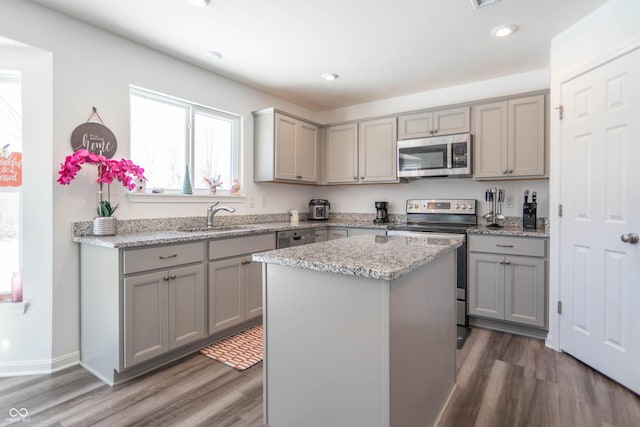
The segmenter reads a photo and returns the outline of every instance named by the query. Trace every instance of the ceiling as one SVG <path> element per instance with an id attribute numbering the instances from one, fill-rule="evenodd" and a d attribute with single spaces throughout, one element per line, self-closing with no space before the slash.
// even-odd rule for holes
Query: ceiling
<path id="1" fill-rule="evenodd" d="M 319 2 L 304 0 L 213 0 L 207 8 L 196 8 L 181 0 L 31 0 L 185 61 L 313 110 L 322 111 L 549 67 L 549 46 L 552 38 L 607 1 L 604 0 L 500 0 L 478 9 L 473 8 L 470 0 L 326 0 Z M 510 37 L 498 39 L 491 35 L 492 29 L 503 24 L 515 24 L 519 29 Z M 327 72 L 337 73 L 340 77 L 333 81 L 321 80 L 320 75 Z M 207 51 L 221 52 L 222 59 L 207 59 Z"/>

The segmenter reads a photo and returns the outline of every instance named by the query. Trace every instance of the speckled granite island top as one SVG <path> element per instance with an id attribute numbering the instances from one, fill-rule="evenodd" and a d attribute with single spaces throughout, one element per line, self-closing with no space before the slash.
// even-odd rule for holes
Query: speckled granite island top
<path id="1" fill-rule="evenodd" d="M 438 257 L 462 245 L 462 239 L 436 239 L 409 237 L 398 237 L 363 235 L 352 237 L 253 254 L 252 259 L 261 262 L 312 270 L 385 280 L 393 280 L 418 268 Z"/>

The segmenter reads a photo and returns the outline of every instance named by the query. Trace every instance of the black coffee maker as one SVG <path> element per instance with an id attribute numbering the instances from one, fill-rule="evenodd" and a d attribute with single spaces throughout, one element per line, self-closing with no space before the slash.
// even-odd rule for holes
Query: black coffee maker
<path id="1" fill-rule="evenodd" d="M 376 218 L 374 219 L 374 223 L 387 223 L 388 221 L 388 214 L 387 210 L 388 202 L 380 201 L 376 201 L 375 203 L 375 207 L 377 211 L 376 214 Z"/>
<path id="2" fill-rule="evenodd" d="M 537 201 L 536 203 L 537 195 L 535 191 L 532 194 L 531 202 L 528 201 L 529 197 L 529 190 L 525 190 L 524 196 L 523 211 L 523 229 L 535 229 L 537 226 Z"/>

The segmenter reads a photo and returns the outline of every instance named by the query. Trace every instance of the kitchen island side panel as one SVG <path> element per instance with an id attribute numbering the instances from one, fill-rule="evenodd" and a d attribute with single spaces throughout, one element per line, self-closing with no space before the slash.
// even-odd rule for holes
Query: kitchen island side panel
<path id="1" fill-rule="evenodd" d="M 265 422 L 274 427 L 301 426 L 389 426 L 388 403 L 388 292 L 389 282 L 385 281 L 267 264 L 264 284 L 266 305 L 265 316 Z"/>
<path id="2" fill-rule="evenodd" d="M 81 244 L 81 249 L 80 332 L 81 365 L 86 369 L 110 385 L 114 385 L 115 369 L 120 368 L 120 350 L 122 346 L 120 339 L 120 278 L 119 261 L 120 253 L 118 249 Z"/>
<path id="3" fill-rule="evenodd" d="M 437 258 L 422 268 L 399 278 L 391 283 L 389 300 L 390 348 L 390 417 L 392 426 L 414 426 L 419 419 L 419 425 L 430 426 L 434 424 L 452 391 L 455 385 L 456 361 L 455 276 L 455 250 Z"/>

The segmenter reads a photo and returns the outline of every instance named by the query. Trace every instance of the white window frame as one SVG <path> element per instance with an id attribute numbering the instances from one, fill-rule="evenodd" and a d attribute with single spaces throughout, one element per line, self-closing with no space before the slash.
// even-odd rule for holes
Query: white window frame
<path id="1" fill-rule="evenodd" d="M 231 174 L 236 177 L 242 185 L 243 167 L 241 160 L 242 146 L 242 116 L 204 105 L 188 101 L 140 87 L 130 85 L 129 97 L 136 96 L 185 108 L 187 128 L 185 130 L 185 158 L 189 166 L 189 171 L 193 189 L 193 194 L 182 194 L 181 189 L 165 189 L 164 193 L 158 194 L 151 193 L 151 187 L 144 193 L 128 193 L 128 199 L 132 202 L 170 202 L 193 201 L 210 202 L 212 197 L 219 198 L 231 198 L 241 201 L 245 198 L 241 194 L 237 195 L 231 195 L 228 189 L 218 189 L 216 195 L 211 195 L 208 189 L 197 188 L 194 182 L 195 146 L 195 138 L 194 123 L 196 113 L 203 113 L 219 117 L 230 121 L 232 125 Z M 134 144 L 130 134 L 130 145 Z"/>

